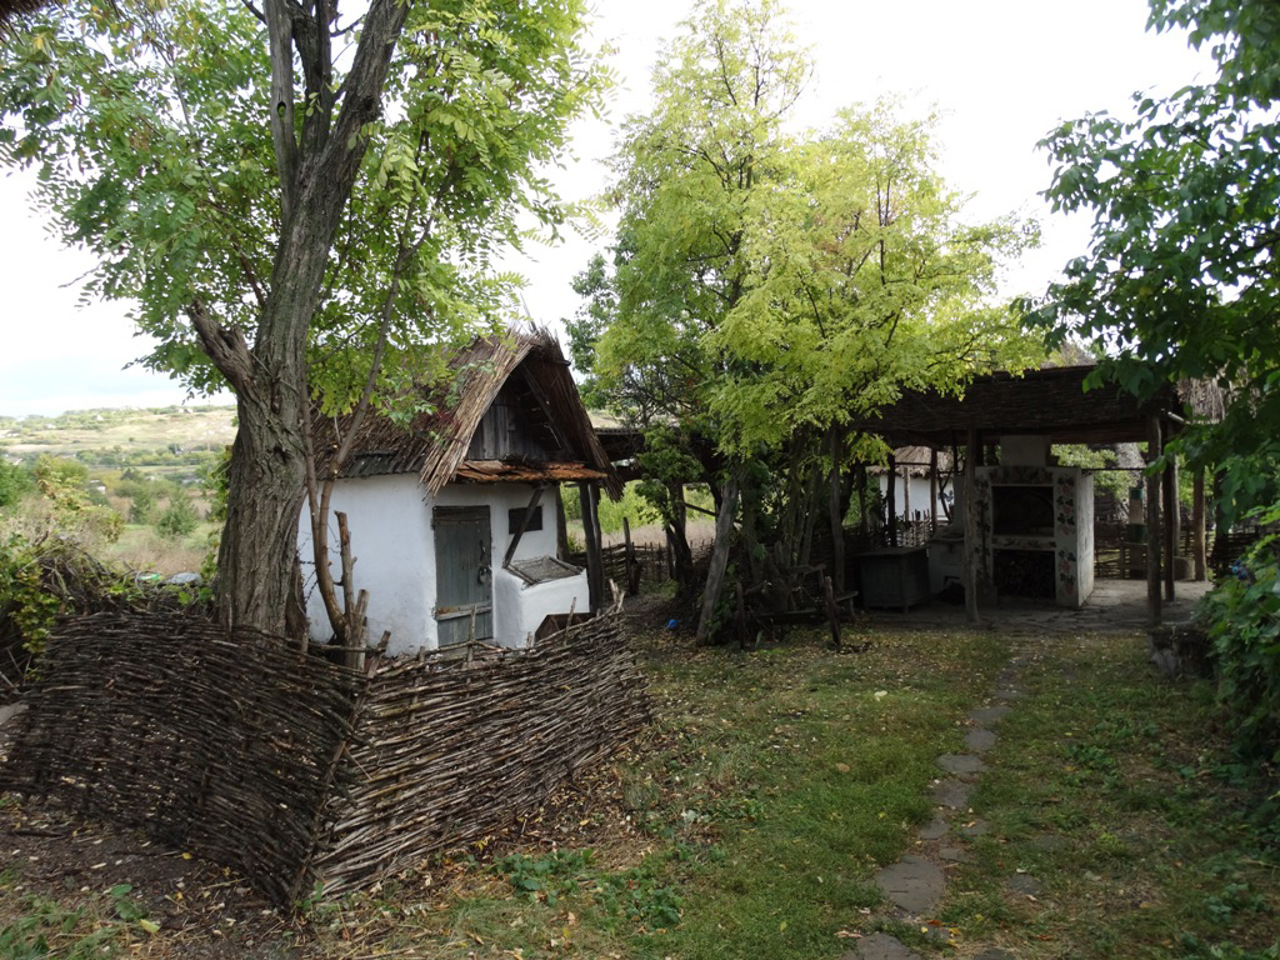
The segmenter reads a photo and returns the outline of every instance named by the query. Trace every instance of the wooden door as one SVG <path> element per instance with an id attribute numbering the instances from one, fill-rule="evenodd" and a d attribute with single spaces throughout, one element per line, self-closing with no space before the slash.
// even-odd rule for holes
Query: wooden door
<path id="1" fill-rule="evenodd" d="M 474 637 L 478 640 L 491 640 L 493 635 L 492 592 L 492 550 L 488 507 L 436 507 L 433 513 L 436 559 L 437 592 L 435 613 L 440 647 L 465 642 L 471 634 L 474 614 Z"/>

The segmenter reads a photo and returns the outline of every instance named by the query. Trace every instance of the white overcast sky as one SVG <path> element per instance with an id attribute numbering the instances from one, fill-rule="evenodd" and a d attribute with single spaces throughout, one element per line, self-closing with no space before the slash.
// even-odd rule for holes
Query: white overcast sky
<path id="1" fill-rule="evenodd" d="M 1080 0 L 1068 5 L 1032 0 L 899 0 L 895 3 L 830 0 L 790 0 L 797 36 L 813 51 L 817 72 L 805 101 L 804 123 L 819 127 L 841 107 L 891 93 L 904 97 L 909 111 L 941 110 L 942 171 L 953 188 L 974 196 L 968 209 L 975 220 L 1012 212 L 1041 221 L 1045 242 L 1008 273 L 1005 293 L 1041 291 L 1068 259 L 1084 251 L 1089 223 L 1053 216 L 1037 195 L 1049 183 L 1049 163 L 1034 145 L 1059 120 L 1098 110 L 1124 111 L 1132 91 L 1168 92 L 1210 72 L 1206 56 L 1189 51 L 1181 34 L 1157 36 L 1145 31 L 1146 0 Z M 85 257 L 52 241 L 27 201 L 29 179 L 0 175 L 0 264 L 5 322 L 0 348 L 0 415 L 56 414 L 66 410 L 108 406 L 152 406 L 183 402 L 184 392 L 165 377 L 123 367 L 146 350 L 117 304 L 78 305 L 77 279 L 91 266 Z M 601 160 L 613 149 L 612 123 L 647 107 L 649 74 L 661 39 L 671 37 L 689 8 L 686 0 L 597 0 L 595 35 L 620 49 L 614 64 L 621 80 L 608 123 L 581 123 L 575 134 L 576 163 L 556 176 L 567 199 L 594 195 L 606 182 Z M 523 297 L 531 317 L 546 324 L 571 316 L 578 303 L 568 284 L 597 246 L 582 238 L 572 238 L 558 249 L 537 251 L 517 265 L 531 280 Z"/>

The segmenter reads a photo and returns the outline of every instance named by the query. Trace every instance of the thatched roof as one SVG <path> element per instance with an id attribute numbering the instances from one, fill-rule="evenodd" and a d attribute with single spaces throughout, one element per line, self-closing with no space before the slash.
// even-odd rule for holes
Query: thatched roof
<path id="1" fill-rule="evenodd" d="M 0 0 L 0 36 L 13 25 L 13 21 L 21 15 L 32 13 L 46 6 L 51 5 L 50 0 Z"/>
<path id="2" fill-rule="evenodd" d="M 930 473 L 934 449 L 923 445 L 902 446 L 892 450 L 896 467 L 900 475 L 904 471 L 913 477 L 927 477 Z M 952 469 L 951 454 L 950 450 L 937 450 L 937 463 L 939 472 L 944 474 Z M 869 467 L 868 471 L 873 475 L 881 475 L 887 472 L 888 468 L 886 464 L 877 464 Z"/>
<path id="3" fill-rule="evenodd" d="M 963 443 L 968 429 L 976 429 L 984 435 L 1019 434 L 1047 436 L 1051 443 L 1096 443 L 1141 442 L 1148 438 L 1151 417 L 1177 421 L 1169 415 L 1181 412 L 1184 397 L 1171 386 L 1162 389 L 1152 401 L 1143 403 L 1114 383 L 1085 391 L 1085 379 L 1095 368 L 1088 366 L 1068 366 L 1029 371 L 1019 376 L 1000 372 L 975 379 L 966 389 L 963 398 L 931 392 L 908 392 L 877 416 L 854 423 L 855 428 L 882 435 L 895 445 L 919 444 L 944 449 L 956 441 Z"/>
<path id="4" fill-rule="evenodd" d="M 509 332 L 505 335 L 481 338 L 449 357 L 447 382 L 421 386 L 421 397 L 428 409 L 406 425 L 380 415 L 367 415 L 340 475 L 346 477 L 414 473 L 432 496 L 453 480 L 476 483 L 589 481 L 602 482 L 614 498 L 621 496 L 622 485 L 593 429 L 557 340 L 547 332 Z M 551 451 L 547 457 L 510 456 L 500 460 L 468 457 L 479 426 L 504 388 L 531 414 Z M 350 416 L 334 419 L 317 414 L 313 422 L 319 471 L 323 475 L 350 423 Z"/>

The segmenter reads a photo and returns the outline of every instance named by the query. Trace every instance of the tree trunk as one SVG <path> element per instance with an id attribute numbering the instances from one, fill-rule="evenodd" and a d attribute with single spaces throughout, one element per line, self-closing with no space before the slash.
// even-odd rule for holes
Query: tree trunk
<path id="1" fill-rule="evenodd" d="M 689 598 L 693 597 L 698 586 L 695 579 L 693 557 L 687 534 L 687 510 L 684 505 L 684 490 L 682 484 L 672 484 L 669 488 L 672 504 L 673 518 L 667 529 L 672 555 L 672 564 L 679 597 Z"/>
<path id="2" fill-rule="evenodd" d="M 242 392 L 237 405 L 239 425 L 229 467 L 227 516 L 218 553 L 218 618 L 227 628 L 242 625 L 281 635 L 286 631 L 286 612 L 291 597 L 292 567 L 297 548 L 299 516 L 304 493 L 305 464 L 296 403 L 290 404 L 295 419 L 293 423 L 256 403 Z"/>
<path id="3" fill-rule="evenodd" d="M 829 477 L 829 508 L 832 539 L 832 576 L 836 593 L 844 594 L 846 587 L 844 537 L 841 486 L 841 464 L 843 457 L 842 435 L 838 427 L 833 426 L 830 431 L 830 445 L 831 467 Z"/>
<path id="4" fill-rule="evenodd" d="M 273 109 L 270 116 L 281 183 L 281 228 L 271 279 L 251 348 L 239 330 L 223 326 L 197 302 L 188 306 L 188 315 L 206 351 L 237 394 L 239 425 L 229 470 L 228 514 L 219 549 L 218 617 L 226 627 L 241 625 L 283 634 L 306 475 L 304 418 L 310 414 L 305 352 L 336 230 L 369 144 L 363 128 L 380 114 L 389 64 L 407 15 L 407 5 L 393 0 L 373 0 L 368 9 L 336 118 L 334 92 L 323 86 L 330 38 L 327 18 L 314 24 L 316 44 L 294 43 L 306 34 L 305 11 L 280 0 L 269 0 L 265 5 L 272 64 Z M 307 91 L 313 95 L 300 135 L 294 123 L 294 54 L 300 57 Z"/>
<path id="5" fill-rule="evenodd" d="M 734 472 L 725 488 L 717 517 L 715 542 L 709 570 L 697 629 L 696 642 L 701 644 L 706 642 L 710 633 L 711 623 L 719 597 L 728 563 L 733 527 L 733 520 L 741 478 L 745 470 L 738 468 Z"/>

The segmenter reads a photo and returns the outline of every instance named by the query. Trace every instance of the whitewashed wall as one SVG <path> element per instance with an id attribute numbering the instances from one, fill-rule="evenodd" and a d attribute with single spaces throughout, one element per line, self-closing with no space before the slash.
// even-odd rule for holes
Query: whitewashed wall
<path id="1" fill-rule="evenodd" d="M 369 591 L 368 623 L 370 639 L 376 641 L 386 629 L 392 631 L 388 651 L 394 655 L 437 649 L 438 641 L 433 611 L 436 600 L 436 559 L 431 522 L 432 506 L 485 506 L 489 507 L 493 565 L 494 642 L 507 646 L 520 646 L 548 615 L 588 610 L 589 596 L 586 575 L 531 586 L 500 567 L 511 539 L 508 510 L 526 508 L 533 488 L 521 485 L 448 485 L 433 503 L 427 502 L 414 474 L 337 481 L 331 509 L 347 513 L 355 565 L 356 586 Z M 326 640 L 332 635 L 315 583 L 309 521 L 305 507 L 299 523 L 299 546 L 308 598 L 307 611 L 314 640 Z M 515 555 L 517 559 L 556 555 L 555 499 L 548 491 L 542 496 L 543 530 L 526 532 Z M 330 539 L 333 570 L 338 574 L 338 536 L 336 520 L 330 519 Z"/>
<path id="2" fill-rule="evenodd" d="M 369 636 L 375 643 L 386 629 L 391 631 L 390 651 L 397 653 L 418 649 L 430 628 L 434 647 L 434 622 L 429 615 L 434 598 L 434 552 L 429 510 L 423 505 L 416 475 L 395 475 L 337 481 L 335 485 L 328 531 L 334 578 L 340 580 L 339 541 L 335 510 L 347 513 L 357 588 L 369 590 Z M 313 640 L 326 641 L 333 635 L 316 584 L 308 509 L 304 506 L 300 521 L 299 549 L 303 567 L 308 616 Z"/>
<path id="3" fill-rule="evenodd" d="M 895 484 L 895 508 L 900 517 L 908 510 L 908 497 L 911 519 L 918 515 L 923 519 L 930 517 L 930 503 L 931 485 L 928 477 L 916 477 L 904 478 L 899 471 Z M 951 487 L 949 483 L 946 492 L 940 489 L 937 507 L 938 524 L 942 525 L 947 522 L 944 501 L 944 494 L 950 494 Z M 882 473 L 876 478 L 883 501 L 887 502 L 888 489 L 890 478 L 887 473 Z"/>

